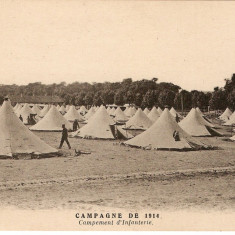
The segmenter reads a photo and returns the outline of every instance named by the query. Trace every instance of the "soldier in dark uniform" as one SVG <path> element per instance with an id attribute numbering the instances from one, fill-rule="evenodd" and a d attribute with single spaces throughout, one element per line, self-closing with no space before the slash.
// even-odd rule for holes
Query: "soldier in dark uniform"
<path id="1" fill-rule="evenodd" d="M 76 131 L 78 129 L 79 125 L 77 119 L 76 119 L 73 124 L 73 131 Z"/>
<path id="2" fill-rule="evenodd" d="M 23 123 L 23 119 L 21 115 L 20 114 L 19 118 Z"/>
<path id="3" fill-rule="evenodd" d="M 176 141 L 180 141 L 179 132 L 175 130 L 173 133 L 173 137 L 175 140 Z"/>
<path id="4" fill-rule="evenodd" d="M 177 123 L 181 120 L 180 119 L 177 113 L 175 119 Z"/>
<path id="5" fill-rule="evenodd" d="M 65 124 L 62 125 L 63 130 L 62 131 L 62 135 L 60 144 L 59 148 L 60 150 L 63 144 L 65 140 L 65 142 L 66 142 L 69 148 L 70 149 L 71 149 L 70 142 L 69 144 L 68 137 L 68 131 L 66 127 L 65 128 Z"/>

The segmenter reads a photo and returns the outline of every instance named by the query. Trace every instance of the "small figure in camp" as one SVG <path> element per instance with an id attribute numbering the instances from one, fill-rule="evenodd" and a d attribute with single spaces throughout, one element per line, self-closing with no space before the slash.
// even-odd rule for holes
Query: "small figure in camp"
<path id="1" fill-rule="evenodd" d="M 76 131 L 79 127 L 78 120 L 76 119 L 73 124 L 73 131 Z"/>
<path id="2" fill-rule="evenodd" d="M 21 115 L 20 114 L 19 118 L 23 123 L 23 119 Z"/>
<path id="3" fill-rule="evenodd" d="M 180 141 L 179 134 L 179 132 L 175 130 L 173 134 L 173 139 L 174 137 L 175 141 Z"/>
<path id="4" fill-rule="evenodd" d="M 27 123 L 30 124 L 30 116 L 28 116 L 27 119 Z"/>
<path id="5" fill-rule="evenodd" d="M 65 124 L 62 124 L 62 129 L 63 127 L 61 140 L 59 148 L 60 150 L 63 144 L 65 140 L 65 142 L 66 142 L 69 148 L 70 149 L 71 149 L 70 142 L 69 144 L 68 137 L 68 131 L 66 127 L 65 128 Z"/>
<path id="6" fill-rule="evenodd" d="M 181 120 L 180 119 L 177 113 L 175 119 L 177 123 Z"/>

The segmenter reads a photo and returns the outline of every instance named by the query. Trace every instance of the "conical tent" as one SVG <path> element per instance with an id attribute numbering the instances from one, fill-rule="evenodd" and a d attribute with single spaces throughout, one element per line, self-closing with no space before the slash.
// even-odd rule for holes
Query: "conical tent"
<path id="1" fill-rule="evenodd" d="M 18 102 L 13 108 L 14 111 L 18 109 L 20 105 L 21 108 L 21 106 Z"/>
<path id="2" fill-rule="evenodd" d="M 49 105 L 45 105 L 44 107 L 40 112 L 38 116 L 40 117 L 44 117 L 48 112 L 50 110 Z"/>
<path id="3" fill-rule="evenodd" d="M 38 115 L 42 112 L 41 111 L 35 103 L 32 108 L 33 113 Z"/>
<path id="4" fill-rule="evenodd" d="M 124 111 L 125 115 L 126 113 L 129 109 L 131 107 L 126 107 Z"/>
<path id="5" fill-rule="evenodd" d="M 137 109 L 135 107 L 131 107 L 131 108 L 134 112 L 135 114 L 137 111 Z"/>
<path id="6" fill-rule="evenodd" d="M 159 106 L 157 109 L 157 110 L 159 114 L 160 115 L 161 115 L 163 111 L 162 110 Z"/>
<path id="7" fill-rule="evenodd" d="M 222 134 L 215 130 L 211 127 L 206 125 L 205 122 L 205 121 L 195 108 L 192 108 L 190 112 L 188 114 L 179 124 L 179 125 L 184 131 L 193 136 L 222 136 Z"/>
<path id="8" fill-rule="evenodd" d="M 148 115 L 150 111 L 148 111 L 150 110 L 146 107 L 143 112 L 147 115 Z"/>
<path id="9" fill-rule="evenodd" d="M 149 128 L 153 123 L 146 115 L 141 109 L 142 108 L 139 108 L 133 117 L 130 118 L 128 122 L 127 120 L 125 127 L 126 129 L 141 130 L 145 130 Z"/>
<path id="10" fill-rule="evenodd" d="M 77 131 L 71 134 L 72 137 L 91 138 L 96 139 L 115 139 L 112 130 L 110 126 L 112 126 L 115 124 L 114 122 L 107 112 L 104 106 L 101 106 L 91 118 L 87 124 Z"/>
<path id="11" fill-rule="evenodd" d="M 84 114 L 88 112 L 88 110 L 84 107 L 86 106 L 81 106 L 79 110 L 77 111 L 80 113 L 84 115 Z"/>
<path id="12" fill-rule="evenodd" d="M 121 123 L 125 123 L 128 119 L 127 117 L 121 109 L 122 108 L 118 107 L 117 108 L 114 113 L 114 120 L 117 122 Z"/>
<path id="13" fill-rule="evenodd" d="M 58 111 L 62 114 L 66 113 L 66 109 L 63 104 L 59 109 Z"/>
<path id="14" fill-rule="evenodd" d="M 28 124 L 28 117 L 30 117 L 30 114 L 34 114 L 33 112 L 27 103 L 18 111 L 20 112 L 17 112 L 18 117 L 21 115 L 23 119 L 23 123 L 26 124 Z"/>
<path id="15" fill-rule="evenodd" d="M 235 135 L 231 137 L 230 140 L 235 141 Z"/>
<path id="16" fill-rule="evenodd" d="M 226 109 L 223 113 L 223 114 L 219 116 L 220 119 L 224 121 L 228 121 L 231 115 L 232 115 L 232 111 L 228 108 L 226 108 Z"/>
<path id="17" fill-rule="evenodd" d="M 158 120 L 147 130 L 133 138 L 125 142 L 125 144 L 130 146 L 146 148 L 146 149 L 171 150 L 189 150 L 196 149 L 207 148 L 207 146 L 189 135 L 182 129 L 174 119 L 167 108 L 166 108 Z M 175 130 L 179 135 L 179 139 L 176 140 L 173 136 Z"/>
<path id="18" fill-rule="evenodd" d="M 196 108 L 195 110 L 196 110 L 200 117 L 202 117 L 202 119 L 201 119 L 204 124 L 205 125 L 209 127 L 210 127 L 214 128 L 215 126 L 210 122 L 209 121 L 202 113 L 203 112 L 199 111 L 201 110 Z M 193 109 L 194 108 L 190 109 L 193 110 Z"/>
<path id="19" fill-rule="evenodd" d="M 116 127 L 114 126 L 114 122 L 107 112 L 104 106 L 101 106 L 96 112 L 89 120 L 87 124 L 77 131 L 71 134 L 71 137 L 78 137 L 92 139 L 113 139 L 117 138 L 116 136 L 121 137 L 126 139 L 132 137 L 131 135 L 130 135 L 120 127 Z"/>
<path id="20" fill-rule="evenodd" d="M 109 111 L 109 115 L 114 116 L 114 114 L 116 110 L 114 107 L 110 109 L 112 110 Z"/>
<path id="21" fill-rule="evenodd" d="M 0 126 L 0 157 L 6 157 L 6 156 L 10 157 L 14 156 L 18 154 L 32 154 L 39 155 L 52 153 L 56 153 L 57 150 L 48 145 L 38 137 L 31 132 L 19 119 L 15 114 L 11 105 L 9 101 L 4 101 L 3 105 L 0 111 L 0 121 L 1 119 Z"/>
<path id="22" fill-rule="evenodd" d="M 109 107 L 106 109 L 109 114 L 109 111 L 112 109 Z"/>
<path id="23" fill-rule="evenodd" d="M 61 131 L 62 129 L 62 124 L 66 124 L 65 125 L 68 130 L 70 130 L 72 129 L 72 125 L 69 121 L 64 118 L 62 114 L 58 111 L 54 105 L 52 105 L 50 109 L 46 115 L 36 124 L 34 126 L 30 127 L 30 130 L 43 131 Z"/>
<path id="24" fill-rule="evenodd" d="M 17 107 L 14 111 L 17 116 L 19 116 L 19 113 L 22 108 L 21 104 L 19 104 L 18 109 Z"/>
<path id="25" fill-rule="evenodd" d="M 70 108 L 70 105 L 66 105 L 65 110 L 66 108 L 66 112 L 68 112 Z"/>
<path id="26" fill-rule="evenodd" d="M 89 120 L 89 118 L 93 116 L 95 113 L 96 112 L 94 107 L 91 107 L 88 112 L 85 116 L 85 119 L 88 120 Z"/>
<path id="27" fill-rule="evenodd" d="M 177 114 L 179 118 L 183 118 L 182 117 L 174 108 L 173 106 L 170 110 L 170 113 L 174 116 L 172 117 L 176 117 L 176 113 Z"/>
<path id="28" fill-rule="evenodd" d="M 80 122 L 84 121 L 84 119 L 81 115 L 75 108 L 74 106 L 70 106 L 69 110 L 68 111 L 64 116 L 64 118 L 65 118 L 69 121 L 73 121 L 78 120 Z"/>
<path id="29" fill-rule="evenodd" d="M 223 125 L 230 126 L 235 124 L 235 111 L 234 111 L 231 116 L 230 116 L 228 121 L 223 124 Z"/>
<path id="30" fill-rule="evenodd" d="M 59 104 L 56 106 L 57 110 L 61 109 L 60 108 L 60 105 Z"/>
<path id="31" fill-rule="evenodd" d="M 130 107 L 126 109 L 125 112 L 124 112 L 127 117 L 131 117 L 135 115 L 136 111 L 135 113 L 135 110 Z"/>
<path id="32" fill-rule="evenodd" d="M 154 106 L 147 116 L 148 116 L 149 119 L 153 122 L 155 122 L 160 116 L 160 115 L 157 110 L 155 106 Z"/>

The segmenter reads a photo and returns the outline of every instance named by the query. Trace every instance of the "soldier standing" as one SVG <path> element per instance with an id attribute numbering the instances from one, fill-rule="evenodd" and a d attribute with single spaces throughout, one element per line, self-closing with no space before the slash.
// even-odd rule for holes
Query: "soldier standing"
<path id="1" fill-rule="evenodd" d="M 66 127 L 65 128 L 65 124 L 62 125 L 63 130 L 62 131 L 62 135 L 60 144 L 59 148 L 60 150 L 63 144 L 65 140 L 65 142 L 66 142 L 69 148 L 70 149 L 71 149 L 70 142 L 69 144 L 68 137 L 68 131 Z"/>

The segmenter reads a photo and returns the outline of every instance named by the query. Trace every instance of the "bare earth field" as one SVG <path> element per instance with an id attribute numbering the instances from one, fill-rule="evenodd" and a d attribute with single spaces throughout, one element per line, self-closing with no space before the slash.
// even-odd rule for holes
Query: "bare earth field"
<path id="1" fill-rule="evenodd" d="M 86 140 L 82 139 L 69 138 L 73 150 L 68 150 L 66 143 L 62 150 L 63 156 L 52 158 L 25 160 L 0 160 L 0 207 L 6 209 L 13 206 L 19 209 L 78 209 L 88 206 L 96 206 L 131 209 L 151 209 L 180 210 L 184 209 L 195 210 L 212 210 L 235 211 L 235 192 L 234 188 L 235 182 L 235 142 L 224 141 L 222 137 L 199 137 L 202 142 L 215 146 L 220 146 L 219 150 L 181 152 L 173 151 L 154 151 L 132 148 L 121 145 L 119 141 Z M 45 132 L 35 132 L 39 137 L 52 146 L 57 148 L 59 144 L 61 133 Z M 74 156 L 74 148 L 92 153 L 78 156 Z M 219 130 L 229 135 L 230 128 L 223 128 Z"/>

